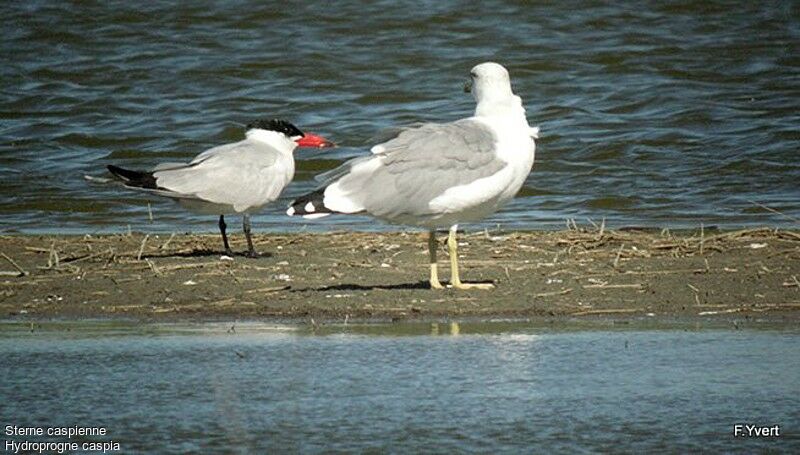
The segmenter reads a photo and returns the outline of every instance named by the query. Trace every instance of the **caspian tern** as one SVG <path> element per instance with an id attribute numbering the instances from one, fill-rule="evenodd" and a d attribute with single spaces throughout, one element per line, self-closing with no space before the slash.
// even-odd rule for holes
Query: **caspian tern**
<path id="1" fill-rule="evenodd" d="M 494 285 L 485 283 L 463 283 L 459 277 L 456 234 L 458 223 L 478 220 L 496 211 L 520 190 L 533 165 L 538 128 L 529 127 L 521 99 L 512 92 L 508 70 L 496 63 L 488 62 L 473 67 L 465 91 L 471 91 L 477 104 L 474 116 L 449 123 L 430 123 L 404 130 L 394 138 L 371 148 L 372 155 L 357 158 L 324 175 L 328 183 L 315 191 L 294 200 L 286 214 L 314 218 L 334 213 L 349 214 L 366 213 L 391 223 L 424 227 L 429 230 L 430 284 L 432 288 L 443 289 L 438 277 L 435 229 L 449 227 L 448 243 L 451 267 L 451 286 L 460 289 L 490 289 Z"/>
<path id="2" fill-rule="evenodd" d="M 286 121 L 274 119 L 256 121 L 246 126 L 246 139 L 212 148 L 201 153 L 188 163 L 161 163 L 149 172 L 134 171 L 111 165 L 107 166 L 108 170 L 128 188 L 174 199 L 187 209 L 197 213 L 219 215 L 219 226 L 226 255 L 233 255 L 227 239 L 224 215 L 241 213 L 243 218 L 243 229 L 248 245 L 248 257 L 258 256 L 252 244 L 249 215 L 268 203 L 274 201 L 293 178 L 295 167 L 292 153 L 296 147 L 329 147 L 335 145 L 320 136 L 302 132 L 294 125 Z"/>

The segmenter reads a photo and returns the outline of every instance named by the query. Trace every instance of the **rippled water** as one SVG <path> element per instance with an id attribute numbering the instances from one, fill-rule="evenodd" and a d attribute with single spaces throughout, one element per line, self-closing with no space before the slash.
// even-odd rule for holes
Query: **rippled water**
<path id="1" fill-rule="evenodd" d="M 146 198 L 114 188 L 88 184 L 81 176 L 101 173 L 108 162 L 144 169 L 162 160 L 188 159 L 205 148 L 242 138 L 241 124 L 259 117 L 283 117 L 306 129 L 328 135 L 343 146 L 331 152 L 300 151 L 296 182 L 284 193 L 287 199 L 313 187 L 312 176 L 366 150 L 372 136 L 387 127 L 422 121 L 446 121 L 470 115 L 474 102 L 460 90 L 470 67 L 486 59 L 501 62 L 511 70 L 515 91 L 522 96 L 531 123 L 542 125 L 536 164 L 519 198 L 486 223 L 530 230 L 562 223 L 563 218 L 607 218 L 612 225 L 795 225 L 800 213 L 800 164 L 797 159 L 800 127 L 800 11 L 797 2 L 614 2 L 480 2 L 305 2 L 291 7 L 282 2 L 121 2 L 77 3 L 35 0 L 3 3 L 0 107 L 0 230 L 119 231 L 129 224 L 141 230 L 214 230 L 213 220 L 187 214 L 170 201 L 151 201 L 155 222 L 148 221 Z M 254 220 L 258 230 L 293 230 L 306 223 L 281 215 L 287 200 L 279 201 Z M 340 218 L 323 221 L 322 227 L 381 228 L 367 218 Z M 760 203 L 783 213 L 769 212 Z"/>
<path id="2" fill-rule="evenodd" d="M 316 337 L 303 328 L 238 325 L 235 333 L 226 333 L 227 326 L 151 326 L 128 328 L 68 324 L 49 331 L 0 327 L 0 352 L 5 366 L 0 383 L 0 412 L 5 426 L 98 426 L 106 428 L 109 436 L 82 439 L 116 441 L 125 453 L 269 453 L 280 452 L 531 453 L 699 453 L 751 453 L 769 450 L 795 454 L 800 447 L 800 375 L 797 329 L 700 330 L 675 327 L 656 330 L 602 328 L 589 331 L 518 324 L 461 324 L 457 331 L 449 324 L 336 328 Z M 734 423 L 780 425 L 782 437 L 758 440 L 732 437 Z"/>

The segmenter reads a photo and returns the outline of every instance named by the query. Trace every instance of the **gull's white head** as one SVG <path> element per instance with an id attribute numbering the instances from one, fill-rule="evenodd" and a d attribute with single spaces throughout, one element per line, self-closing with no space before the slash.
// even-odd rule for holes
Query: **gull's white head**
<path id="1" fill-rule="evenodd" d="M 517 115 L 521 112 L 524 117 L 524 110 L 521 104 L 521 99 L 512 92 L 509 73 L 502 65 L 492 62 L 486 62 L 474 66 L 470 72 L 471 79 L 465 86 L 465 91 L 471 92 L 477 104 L 476 109 L 476 115 L 481 116 L 506 115 L 510 114 Z"/>
<path id="2" fill-rule="evenodd" d="M 471 79 L 468 83 L 467 87 L 472 93 L 477 103 L 484 101 L 492 102 L 505 100 L 513 95 L 511 88 L 509 73 L 502 65 L 492 62 L 486 62 L 473 67 L 470 72 Z"/>

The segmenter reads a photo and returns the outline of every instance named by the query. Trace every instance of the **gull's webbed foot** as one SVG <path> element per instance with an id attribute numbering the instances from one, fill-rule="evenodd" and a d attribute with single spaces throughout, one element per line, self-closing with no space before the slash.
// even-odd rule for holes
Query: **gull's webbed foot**
<path id="1" fill-rule="evenodd" d="M 464 290 L 470 290 L 474 289 L 483 290 L 491 290 L 495 288 L 495 285 L 492 283 L 468 283 L 458 282 L 448 286 L 455 289 Z"/>

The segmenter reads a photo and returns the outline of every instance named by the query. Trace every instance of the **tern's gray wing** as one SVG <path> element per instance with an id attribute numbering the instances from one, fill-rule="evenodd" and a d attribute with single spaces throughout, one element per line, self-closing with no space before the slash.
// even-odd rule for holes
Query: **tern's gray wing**
<path id="1" fill-rule="evenodd" d="M 229 151 L 234 151 L 242 148 L 248 144 L 247 140 L 241 142 L 226 144 L 211 148 L 195 156 L 189 163 L 183 162 L 166 162 L 157 164 L 154 168 L 152 172 L 171 170 L 176 170 L 186 168 L 190 168 L 202 162 L 212 156 L 225 153 Z"/>
<path id="2" fill-rule="evenodd" d="M 470 119 L 444 124 L 426 124 L 414 129 L 405 130 L 394 139 L 373 147 L 373 156 L 359 158 L 350 163 L 350 171 L 329 187 L 325 194 L 325 205 L 331 195 L 331 204 L 338 197 L 347 198 L 351 207 L 358 207 L 378 217 L 423 216 L 433 213 L 430 202 L 450 189 L 469 184 L 479 179 L 491 176 L 505 167 L 507 163 L 498 157 L 495 152 L 496 137 L 486 125 Z"/>
<path id="3" fill-rule="evenodd" d="M 276 199 L 291 178 L 279 163 L 280 153 L 269 146 L 244 140 L 238 143 L 217 147 L 201 154 L 191 162 L 181 167 L 160 168 L 153 173 L 157 186 L 174 194 L 164 194 L 173 197 L 197 199 L 214 203 L 231 205 L 238 211 L 262 205 L 267 202 Z"/>

